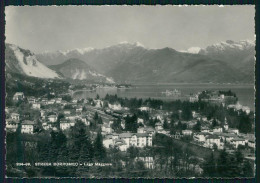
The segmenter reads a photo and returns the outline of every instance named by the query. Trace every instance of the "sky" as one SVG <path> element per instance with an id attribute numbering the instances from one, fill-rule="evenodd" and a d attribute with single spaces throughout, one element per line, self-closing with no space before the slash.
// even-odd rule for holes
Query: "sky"
<path id="1" fill-rule="evenodd" d="M 102 48 L 117 44 L 121 42 L 127 42 L 132 43 L 139 42 L 147 48 L 159 48 L 170 47 L 177 50 L 186 50 L 191 47 L 199 47 L 204 48 L 209 45 L 223 41 L 230 40 L 238 41 L 247 39 L 251 40 L 255 40 L 254 33 L 254 23 L 255 7 L 251 5 L 228 6 L 220 7 L 216 5 L 212 6 L 173 6 L 168 6 L 44 6 L 8 6 L 5 10 L 6 30 L 5 28 L 6 42 L 14 44 L 37 53 L 48 51 L 65 50 L 90 47 L 97 48 Z"/>

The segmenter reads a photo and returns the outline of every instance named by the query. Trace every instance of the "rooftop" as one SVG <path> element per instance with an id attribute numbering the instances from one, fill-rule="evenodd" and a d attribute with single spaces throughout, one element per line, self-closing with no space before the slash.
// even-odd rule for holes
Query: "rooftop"
<path id="1" fill-rule="evenodd" d="M 24 120 L 22 123 L 22 125 L 35 125 L 35 121 L 28 120 Z"/>
<path id="2" fill-rule="evenodd" d="M 150 135 L 146 133 L 136 133 L 136 136 L 139 137 L 148 137 Z"/>

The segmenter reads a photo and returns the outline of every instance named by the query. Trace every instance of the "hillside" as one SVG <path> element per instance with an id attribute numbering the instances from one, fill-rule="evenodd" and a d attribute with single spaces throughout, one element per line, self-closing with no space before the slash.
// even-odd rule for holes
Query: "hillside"
<path id="1" fill-rule="evenodd" d="M 207 47 L 208 48 L 202 49 L 200 50 L 199 54 L 207 55 L 211 58 L 215 59 L 219 59 L 246 74 L 250 74 L 250 79 L 252 79 L 253 81 L 254 75 L 255 58 L 254 60 L 255 52 L 255 44 L 253 41 L 245 40 L 235 42 L 235 41 L 228 40 L 228 41 L 215 44 Z"/>
<path id="2" fill-rule="evenodd" d="M 23 49 L 15 45 L 11 44 L 6 44 L 5 55 L 5 68 L 7 73 L 14 73 L 21 74 L 34 77 L 43 78 L 60 78 L 60 77 L 56 72 L 45 66 L 45 65 L 38 61 L 34 54 L 31 51 Z"/>
<path id="3" fill-rule="evenodd" d="M 99 73 L 106 76 L 111 77 L 117 82 L 146 83 L 202 83 L 254 83 L 254 44 L 247 41 L 243 41 L 237 42 L 227 41 L 207 47 L 206 49 L 199 49 L 197 48 L 190 53 L 179 52 L 171 48 L 155 49 L 148 49 L 137 43 L 132 44 L 128 43 L 123 43 L 101 49 L 77 49 L 64 52 L 59 51 L 40 54 L 36 56 L 40 61 L 47 64 L 51 62 L 59 62 L 63 59 L 67 60 L 71 57 L 83 60 L 90 66 L 95 69 Z"/>
<path id="4" fill-rule="evenodd" d="M 103 75 L 98 73 L 94 68 L 90 67 L 87 63 L 83 61 L 78 59 L 73 58 L 67 60 L 61 64 L 48 66 L 52 69 L 54 70 L 58 73 L 59 73 L 66 78 L 72 79 L 85 80 L 90 80 L 98 82 L 107 82 L 112 83 L 114 82 L 112 78 L 109 78 Z"/>

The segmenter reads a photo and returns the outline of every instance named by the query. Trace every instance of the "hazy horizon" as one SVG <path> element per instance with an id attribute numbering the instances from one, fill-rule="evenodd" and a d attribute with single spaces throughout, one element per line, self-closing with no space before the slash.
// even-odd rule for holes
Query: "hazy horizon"
<path id="1" fill-rule="evenodd" d="M 241 40 L 255 40 L 254 20 L 255 10 L 253 5 L 229 6 L 220 7 L 216 5 L 212 6 L 113 6 L 21 6 L 8 6 L 5 11 L 6 17 L 6 43 L 15 44 L 23 48 L 31 50 L 36 53 L 61 50 L 64 51 L 79 48 L 87 48 L 89 47 L 98 49 L 114 45 L 123 42 L 128 42 L 132 44 L 138 42 L 150 49 L 158 49 L 166 47 L 170 47 L 176 50 L 186 50 L 192 47 L 198 47 L 202 48 L 220 42 L 228 40 L 238 41 Z"/>

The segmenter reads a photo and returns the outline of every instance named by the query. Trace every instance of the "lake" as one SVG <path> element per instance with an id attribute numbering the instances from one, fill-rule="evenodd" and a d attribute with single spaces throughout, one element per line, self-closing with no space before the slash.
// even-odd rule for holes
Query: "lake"
<path id="1" fill-rule="evenodd" d="M 117 94 L 118 97 L 137 98 L 153 98 L 172 101 L 178 99 L 187 99 L 187 96 L 192 93 L 196 93 L 200 91 L 207 90 L 230 90 L 236 93 L 240 104 L 250 107 L 250 109 L 254 111 L 255 107 L 255 102 L 254 85 L 248 85 L 226 84 L 166 84 L 154 85 L 148 84 L 146 85 L 133 85 L 133 87 L 127 89 L 107 88 L 98 88 L 94 91 L 79 91 L 74 93 L 73 98 L 79 99 L 80 98 L 95 98 L 97 94 L 102 98 L 107 94 L 113 94 L 111 95 Z M 176 89 L 181 91 L 181 97 L 178 98 L 173 96 L 166 96 L 164 92 L 167 90 L 173 90 Z"/>

